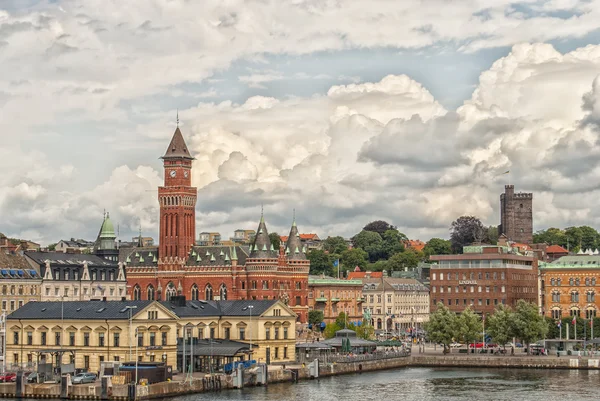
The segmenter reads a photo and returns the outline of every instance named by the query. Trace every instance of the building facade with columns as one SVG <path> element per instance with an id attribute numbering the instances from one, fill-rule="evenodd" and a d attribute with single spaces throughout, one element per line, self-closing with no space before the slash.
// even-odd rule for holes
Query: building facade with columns
<path id="1" fill-rule="evenodd" d="M 429 289 L 416 279 L 409 279 L 389 277 L 384 274 L 381 278 L 363 278 L 363 314 L 368 310 L 371 317 L 371 323 L 377 333 L 387 332 L 393 334 L 402 335 L 414 329 L 422 329 L 424 324 L 429 320 Z"/>
<path id="2" fill-rule="evenodd" d="M 227 246 L 213 245 L 195 246 L 195 210 L 197 190 L 192 184 L 192 164 L 193 160 L 178 126 L 162 159 L 164 164 L 164 185 L 158 188 L 158 200 L 160 207 L 159 247 L 142 247 L 121 249 L 119 260 L 126 265 L 128 293 L 132 299 L 149 300 L 167 300 L 179 294 L 191 300 L 269 300 L 280 299 L 294 311 L 300 322 L 307 322 L 308 300 L 308 277 L 310 262 L 306 256 L 306 249 L 302 244 L 295 221 L 292 225 L 288 240 L 280 249 L 273 249 L 265 221 L 262 214 L 254 237 L 249 247 L 238 245 Z"/>

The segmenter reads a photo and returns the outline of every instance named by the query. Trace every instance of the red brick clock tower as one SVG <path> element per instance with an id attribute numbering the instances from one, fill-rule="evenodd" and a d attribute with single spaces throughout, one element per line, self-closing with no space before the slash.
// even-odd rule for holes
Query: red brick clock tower
<path id="1" fill-rule="evenodd" d="M 166 152 L 162 158 L 164 166 L 164 186 L 158 188 L 158 197 L 160 208 L 159 257 L 163 263 L 175 262 L 179 259 L 187 258 L 189 251 L 195 240 L 195 208 L 197 197 L 197 188 L 191 186 L 191 171 L 193 158 L 190 153 L 178 126 Z"/>

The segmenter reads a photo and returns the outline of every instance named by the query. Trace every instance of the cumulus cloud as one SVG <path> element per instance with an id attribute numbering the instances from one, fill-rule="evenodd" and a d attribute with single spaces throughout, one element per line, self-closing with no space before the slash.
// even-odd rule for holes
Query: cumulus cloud
<path id="1" fill-rule="evenodd" d="M 229 231 L 255 225 L 263 202 L 272 229 L 287 232 L 294 207 L 303 231 L 350 235 L 372 218 L 391 220 L 412 237 L 445 236 L 450 221 L 462 214 L 478 214 L 487 224 L 498 224 L 498 195 L 509 180 L 518 190 L 535 191 L 535 227 L 600 223 L 600 216 L 592 206 L 599 193 L 598 143 L 600 46 L 591 45 L 563 54 L 547 43 L 518 44 L 483 73 L 470 99 L 456 110 L 446 110 L 425 86 L 400 72 L 364 83 L 364 77 L 345 77 L 338 72 L 316 71 L 288 75 L 266 61 L 266 55 L 302 56 L 319 52 L 387 47 L 399 49 L 456 44 L 463 52 L 524 42 L 580 37 L 597 29 L 600 7 L 597 0 L 526 2 L 516 7 L 513 1 L 503 0 L 490 4 L 431 0 L 426 8 L 403 2 L 376 0 L 366 7 L 364 2 L 294 1 L 292 5 L 278 2 L 206 1 L 199 3 L 179 1 L 136 3 L 94 0 L 34 5 L 26 11 L 16 11 L 17 1 L 0 14 L 0 132 L 11 134 L 0 150 L 0 179 L 1 231 L 47 242 L 63 237 L 96 235 L 103 208 L 109 210 L 124 232 L 136 231 L 138 226 L 156 236 L 158 212 L 155 189 L 163 181 L 155 149 L 164 148 L 172 131 L 164 122 L 180 107 L 181 127 L 195 156 L 193 182 L 199 189 L 197 229 Z M 287 79 L 330 79 L 333 75 L 353 84 L 332 86 L 305 97 L 259 93 L 268 82 L 280 84 Z M 265 65 L 265 69 L 247 69 L 233 79 L 245 85 L 236 99 L 220 89 L 214 72 L 223 72 L 239 60 Z M 107 166 L 92 173 L 69 156 L 83 148 L 90 125 L 102 140 L 102 154 L 90 164 Z M 197 105 L 173 106 L 169 100 L 189 97 Z M 191 95 L 184 85 L 210 84 Z M 36 151 L 28 147 L 44 136 Z"/>

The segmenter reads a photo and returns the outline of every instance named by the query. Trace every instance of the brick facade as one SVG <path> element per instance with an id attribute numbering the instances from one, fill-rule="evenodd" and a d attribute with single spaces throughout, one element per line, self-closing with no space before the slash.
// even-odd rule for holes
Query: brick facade
<path id="1" fill-rule="evenodd" d="M 493 313 L 497 305 L 502 304 L 514 307 L 519 298 L 538 305 L 538 272 L 537 259 L 531 256 L 526 256 L 509 253 L 511 248 L 495 246 L 491 247 L 482 247 L 482 253 L 467 253 L 460 255 L 439 255 L 431 256 L 431 261 L 438 263 L 431 266 L 430 279 L 430 294 L 432 311 L 440 301 L 454 312 L 459 313 L 469 306 L 477 313 L 487 315 Z"/>
<path id="2" fill-rule="evenodd" d="M 159 187 L 160 221 L 159 246 L 122 249 L 120 259 L 126 266 L 128 294 L 132 299 L 168 300 L 175 295 L 185 295 L 186 299 L 198 300 L 279 299 L 286 303 L 298 316 L 298 321 L 307 323 L 308 301 L 308 275 L 310 263 L 306 258 L 305 249 L 301 246 L 295 221 L 291 229 L 288 242 L 278 250 L 272 248 L 265 223 L 262 217 L 254 241 L 250 246 L 198 246 L 194 245 L 195 233 L 195 210 L 197 190 L 191 186 L 192 159 L 178 127 L 164 157 L 164 186 Z"/>

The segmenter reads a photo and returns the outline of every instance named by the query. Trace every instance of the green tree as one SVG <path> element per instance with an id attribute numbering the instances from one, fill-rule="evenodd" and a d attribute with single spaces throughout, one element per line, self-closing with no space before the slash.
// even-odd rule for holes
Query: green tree
<path id="1" fill-rule="evenodd" d="M 600 236 L 598 232 L 594 228 L 586 226 L 579 227 L 581 234 L 581 245 L 583 249 L 590 249 L 594 250 L 600 247 Z"/>
<path id="2" fill-rule="evenodd" d="M 498 226 L 488 226 L 486 229 L 486 236 L 485 241 L 492 245 L 496 245 L 498 241 L 499 235 L 498 230 Z"/>
<path id="3" fill-rule="evenodd" d="M 340 330 L 346 328 L 349 324 L 348 319 L 347 321 L 347 316 L 345 312 L 340 312 L 337 317 L 335 322 L 337 326 Z"/>
<path id="4" fill-rule="evenodd" d="M 458 317 L 458 331 L 459 337 L 465 340 L 467 344 L 474 343 L 477 338 L 482 335 L 482 331 L 483 331 L 481 318 L 468 306 Z"/>
<path id="5" fill-rule="evenodd" d="M 389 270 L 389 261 L 383 260 L 379 260 L 379 261 L 372 263 L 367 263 L 366 270 L 374 272 L 376 271 L 379 272 L 385 270 Z"/>
<path id="6" fill-rule="evenodd" d="M 324 333 L 323 331 L 323 336 L 328 339 L 334 337 L 336 332 L 341 329 L 336 325 L 338 324 L 335 323 L 328 323 L 325 328 Z"/>
<path id="7" fill-rule="evenodd" d="M 403 252 L 405 249 L 403 242 L 408 240 L 405 234 L 401 233 L 397 230 L 391 229 L 385 232 L 382 236 L 383 240 L 382 251 L 385 259 L 389 259 L 392 255 Z"/>
<path id="8" fill-rule="evenodd" d="M 369 340 L 373 337 L 374 333 L 374 327 L 364 321 L 363 321 L 362 325 L 361 325 L 357 327 L 356 328 L 357 337 L 362 339 Z"/>
<path id="9" fill-rule="evenodd" d="M 529 352 L 529 344 L 545 337 L 548 332 L 548 325 L 544 317 L 539 314 L 537 305 L 528 302 L 524 300 L 518 300 L 513 317 L 514 336 L 519 338 L 524 342 L 527 347 L 527 352 Z"/>
<path id="10" fill-rule="evenodd" d="M 388 268 L 397 271 L 402 270 L 406 267 L 410 269 L 416 268 L 419 262 L 423 260 L 423 253 L 416 251 L 412 249 L 406 249 L 404 252 L 395 254 L 388 260 Z"/>
<path id="11" fill-rule="evenodd" d="M 368 255 L 365 251 L 359 248 L 354 248 L 352 249 L 348 249 L 342 252 L 341 257 L 341 262 L 345 269 L 346 270 L 353 270 L 357 265 L 362 269 L 366 268 L 367 263 L 366 259 Z"/>
<path id="12" fill-rule="evenodd" d="M 534 243 L 545 243 L 550 245 L 554 244 L 559 245 L 566 248 L 569 245 L 571 249 L 575 244 L 571 243 L 569 244 L 567 238 L 564 231 L 560 229 L 556 228 L 549 228 L 546 230 L 542 230 L 535 233 L 533 237 Z"/>
<path id="13" fill-rule="evenodd" d="M 269 234 L 269 238 L 272 245 L 275 250 L 279 251 L 280 247 L 281 240 L 281 236 L 277 233 L 276 232 L 272 232 L 270 233 Z"/>
<path id="14" fill-rule="evenodd" d="M 386 222 L 381 220 L 377 220 L 369 223 L 363 227 L 364 232 L 365 231 L 369 231 L 378 233 L 382 237 L 384 233 L 389 230 L 396 230 L 396 227 Z"/>
<path id="15" fill-rule="evenodd" d="M 328 255 L 324 251 L 320 250 L 311 250 L 307 256 L 310 262 L 310 274 L 317 275 L 323 274 L 328 275 L 332 275 L 333 266 L 331 261 Z"/>
<path id="16" fill-rule="evenodd" d="M 382 237 L 376 232 L 363 230 L 352 238 L 353 246 L 355 248 L 359 248 L 367 252 L 369 260 L 372 262 L 374 262 L 380 259 L 384 258 L 384 243 Z"/>
<path id="17" fill-rule="evenodd" d="M 452 222 L 450 230 L 451 232 L 451 236 L 450 240 L 452 245 L 452 249 L 454 253 L 462 253 L 464 246 L 470 245 L 475 242 L 483 241 L 485 237 L 486 232 L 485 228 L 479 219 L 474 216 L 462 216 Z"/>
<path id="18" fill-rule="evenodd" d="M 432 255 L 442 255 L 451 254 L 452 252 L 451 241 L 438 238 L 431 238 L 426 244 L 423 249 L 423 252 L 428 259 Z"/>
<path id="19" fill-rule="evenodd" d="M 427 332 L 431 341 L 443 345 L 444 349 L 444 353 L 447 353 L 452 342 L 456 338 L 460 335 L 459 324 L 457 315 L 441 303 L 438 303 L 436 311 L 430 315 L 430 319 L 425 325 L 425 329 Z"/>
<path id="20" fill-rule="evenodd" d="M 510 341 L 514 337 L 513 316 L 513 311 L 508 307 L 503 304 L 501 304 L 496 307 L 494 314 L 490 316 L 486 319 L 486 331 L 498 345 L 504 345 Z"/>
<path id="21" fill-rule="evenodd" d="M 339 236 L 334 237 L 328 237 L 323 243 L 322 249 L 330 254 L 340 254 L 348 249 L 348 245 L 343 237 Z"/>
<path id="22" fill-rule="evenodd" d="M 310 310 L 308 314 L 308 322 L 314 326 L 318 325 L 323 321 L 324 317 L 324 315 L 322 311 L 316 310 Z"/>
<path id="23" fill-rule="evenodd" d="M 56 247 L 57 243 L 51 243 L 53 244 L 49 244 L 47 248 L 50 251 L 55 251 L 56 249 Z"/>

